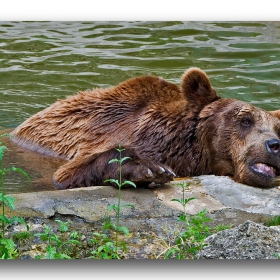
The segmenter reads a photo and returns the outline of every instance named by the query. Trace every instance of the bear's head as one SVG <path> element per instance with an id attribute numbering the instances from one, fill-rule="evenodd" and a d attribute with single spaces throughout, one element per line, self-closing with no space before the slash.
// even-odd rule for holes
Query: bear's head
<path id="1" fill-rule="evenodd" d="M 222 98 L 205 106 L 200 112 L 197 136 L 203 154 L 202 159 L 202 168 L 205 168 L 204 172 L 210 174 L 232 176 L 235 181 L 245 184 L 258 187 L 267 188 L 274 187 L 279 183 L 280 169 L 280 122 L 278 119 L 279 112 L 269 112 L 254 106 L 248 103 L 233 99 Z"/>

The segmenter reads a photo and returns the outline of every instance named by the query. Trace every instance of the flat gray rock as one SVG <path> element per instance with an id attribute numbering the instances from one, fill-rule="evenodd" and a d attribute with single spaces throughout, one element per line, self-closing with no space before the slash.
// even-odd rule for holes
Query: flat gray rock
<path id="1" fill-rule="evenodd" d="M 200 176 L 199 178 L 203 187 L 207 193 L 220 202 L 224 205 L 236 209 L 241 210 L 252 213 L 258 213 L 272 215 L 280 215 L 280 188 L 278 187 L 273 188 L 269 189 L 264 189 L 256 188 L 249 186 L 237 183 L 225 176 L 219 176 L 209 175 L 207 176 Z"/>
<path id="2" fill-rule="evenodd" d="M 37 192 L 17 194 L 13 194 L 16 200 L 16 208 L 13 212 L 6 207 L 6 214 L 11 216 L 15 215 L 27 217 L 38 217 L 49 218 L 55 216 L 55 214 L 68 215 L 76 216 L 90 222 L 101 220 L 109 216 L 115 217 L 114 211 L 108 211 L 108 206 L 112 204 L 117 204 L 118 191 L 115 188 L 107 186 L 96 186 L 94 187 L 90 187 L 66 190 Z M 122 208 L 122 215 L 124 218 L 143 217 L 162 217 L 178 215 L 178 211 L 167 207 L 158 201 L 149 189 L 124 189 L 121 193 L 121 204 L 129 204 L 135 207 L 126 207 Z"/>
<path id="3" fill-rule="evenodd" d="M 173 218 L 183 211 L 182 205 L 175 201 L 170 201 L 174 198 L 181 199 L 183 194 L 182 189 L 179 185 L 185 182 L 189 182 L 185 190 L 185 198 L 196 197 L 186 205 L 186 212 L 192 215 L 206 209 L 210 216 L 216 224 L 220 223 L 237 225 L 247 220 L 251 220 L 257 222 L 261 222 L 270 217 L 280 215 L 280 189 L 276 187 L 272 189 L 260 189 L 240 184 L 237 183 L 225 176 L 215 176 L 209 175 L 182 180 L 177 180 L 163 186 L 157 186 L 147 189 L 139 188 L 123 189 L 121 195 L 122 204 L 133 204 L 134 208 L 128 207 L 122 208 L 122 216 L 129 218 L 146 217 L 150 218 L 167 217 Z M 114 212 L 108 213 L 108 205 L 117 203 L 117 189 L 107 186 L 96 186 L 76 189 L 13 194 L 16 199 L 16 211 L 10 211 L 7 209 L 7 214 L 29 217 L 41 217 L 48 218 L 57 214 L 77 216 L 90 222 L 104 219 L 109 216 L 114 216 Z"/>

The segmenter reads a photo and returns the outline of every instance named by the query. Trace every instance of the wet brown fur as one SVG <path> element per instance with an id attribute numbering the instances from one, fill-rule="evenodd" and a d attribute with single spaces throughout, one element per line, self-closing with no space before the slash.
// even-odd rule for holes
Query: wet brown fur
<path id="1" fill-rule="evenodd" d="M 273 115 L 277 117 L 278 111 L 269 113 L 244 102 L 233 99 L 220 99 L 211 85 L 208 76 L 201 70 L 197 68 L 190 68 L 182 77 L 181 87 L 157 77 L 141 77 L 133 78 L 110 88 L 88 90 L 58 101 L 49 107 L 31 117 L 15 129 L 12 133 L 14 142 L 28 149 L 51 156 L 64 159 L 68 161 L 56 171 L 53 177 L 54 184 L 60 188 L 71 188 L 104 184 L 104 180 L 111 178 L 118 178 L 118 164 L 108 164 L 110 159 L 120 156 L 116 150 L 120 142 L 124 149 L 123 155 L 131 158 L 123 163 L 123 178 L 139 184 L 158 183 L 166 183 L 176 176 L 191 176 L 205 174 L 227 175 L 232 176 L 236 181 L 263 187 L 263 181 L 254 179 L 244 166 L 246 159 L 242 158 L 247 154 L 248 158 L 255 157 L 249 153 L 259 153 L 253 149 L 261 150 L 260 159 L 267 157 L 263 148 L 263 141 L 268 138 L 277 138 L 279 131 L 279 122 Z M 256 127 L 246 131 L 239 127 L 243 110 L 255 120 Z M 270 187 L 274 184 L 269 181 L 266 186 Z"/>

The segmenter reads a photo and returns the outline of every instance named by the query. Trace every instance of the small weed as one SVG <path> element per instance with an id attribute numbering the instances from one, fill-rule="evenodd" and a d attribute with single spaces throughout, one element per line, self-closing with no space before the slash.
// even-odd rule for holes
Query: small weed
<path id="1" fill-rule="evenodd" d="M 98 259 L 119 259 L 124 258 L 124 253 L 125 253 L 127 249 L 126 244 L 125 242 L 121 242 L 118 240 L 117 242 L 112 240 L 111 236 L 107 233 L 99 233 L 95 232 L 94 234 L 93 232 L 93 238 L 89 241 L 97 248 L 91 251 L 92 256 L 89 258 Z M 113 229 L 115 234 L 116 234 L 116 225 L 113 224 L 110 217 L 108 217 L 105 222 L 103 226 L 103 230 L 106 232 L 109 229 Z M 126 227 L 122 227 L 121 231 L 126 235 L 129 235 L 129 231 Z M 119 251 L 123 252 L 122 256 Z"/>
<path id="2" fill-rule="evenodd" d="M 280 254 L 276 253 L 274 254 L 279 260 L 280 258 Z"/>
<path id="3" fill-rule="evenodd" d="M 159 255 L 158 258 L 163 254 L 165 259 L 173 258 L 180 259 L 184 259 L 192 257 L 195 257 L 196 253 L 200 250 L 205 246 L 204 239 L 210 235 L 210 228 L 204 224 L 212 220 L 206 216 L 206 209 L 196 214 L 189 217 L 186 212 L 186 204 L 192 200 L 196 199 L 195 197 L 185 198 L 185 189 L 190 185 L 186 182 L 184 182 L 178 185 L 178 186 L 182 188 L 182 199 L 173 199 L 170 201 L 175 201 L 179 203 L 183 206 L 183 214 L 179 216 L 178 221 L 183 223 L 185 228 L 177 237 L 172 245 L 170 246 Z"/>
<path id="4" fill-rule="evenodd" d="M 232 228 L 233 225 L 229 225 L 222 224 L 218 225 L 210 229 L 210 230 L 212 233 L 216 233 L 223 230 Z"/>
<path id="5" fill-rule="evenodd" d="M 45 255 L 40 255 L 36 256 L 36 259 L 72 259 L 70 255 L 71 251 L 71 245 L 81 245 L 81 243 L 78 239 L 79 235 L 76 231 L 72 231 L 69 235 L 70 240 L 63 241 L 62 239 L 66 239 L 64 235 L 62 238 L 59 235 L 52 232 L 50 227 L 45 225 L 44 224 L 45 231 L 42 233 L 35 233 L 34 236 L 36 236 L 40 237 L 42 241 L 46 241 L 47 242 L 46 253 Z M 67 233 L 69 228 L 68 225 L 71 222 L 63 222 L 60 220 L 55 220 L 59 225 L 59 230 L 63 235 L 63 233 Z"/>
<path id="6" fill-rule="evenodd" d="M 16 244 L 14 243 L 13 239 L 9 238 L 1 238 L 0 241 L 0 259 L 14 259 L 18 257 L 18 252 L 16 248 Z"/>
<path id="7" fill-rule="evenodd" d="M 206 209 L 201 211 L 194 215 L 187 215 L 186 209 L 186 205 L 192 200 L 196 199 L 195 197 L 185 198 L 185 191 L 189 184 L 190 183 L 184 182 L 177 185 L 182 188 L 182 198 L 178 199 L 173 199 L 170 201 L 175 201 L 179 203 L 183 206 L 183 214 L 179 215 L 178 221 L 183 223 L 185 230 L 182 230 L 173 241 L 168 244 L 164 242 L 167 248 L 156 258 L 158 258 L 163 254 L 165 259 L 172 258 L 180 259 L 191 258 L 195 258 L 197 252 L 207 245 L 204 241 L 206 237 L 212 234 L 222 230 L 231 228 L 233 225 L 224 225 L 222 224 L 212 228 L 208 228 L 210 227 L 205 224 L 212 221 L 212 219 L 207 217 L 207 213 Z"/>
<path id="8" fill-rule="evenodd" d="M 272 226 L 276 226 L 280 225 L 280 216 L 276 216 L 274 217 L 273 217 L 264 223 L 264 225 L 268 227 Z"/>
<path id="9" fill-rule="evenodd" d="M 26 229 L 29 230 L 28 226 L 25 222 L 23 218 L 15 216 L 8 218 L 5 214 L 5 206 L 9 207 L 13 211 L 15 208 L 15 198 L 12 196 L 7 196 L 5 193 L 4 180 L 5 182 L 5 176 L 7 172 L 18 172 L 22 174 L 29 179 L 28 174 L 21 169 L 15 167 L 3 168 L 3 159 L 5 150 L 8 148 L 0 142 L 0 164 L 1 184 L 1 188 L 0 201 L 2 205 L 2 213 L 0 216 L 0 220 L 2 224 L 2 229 L 0 235 L 0 258 L 5 259 L 11 259 L 15 258 L 19 255 L 16 250 L 16 245 L 12 239 L 5 239 L 6 227 L 7 224 L 12 224 L 16 222 L 26 225 Z M 0 137 L 11 136 L 8 134 L 4 134 L 0 136 Z"/>
<path id="10" fill-rule="evenodd" d="M 31 237 L 33 235 L 28 231 L 23 231 L 25 232 L 20 232 L 13 234 L 13 238 L 15 241 L 19 241 L 27 239 Z"/>
<path id="11" fill-rule="evenodd" d="M 134 207 L 134 205 L 128 204 L 121 204 L 121 190 L 122 186 L 129 184 L 136 188 L 136 186 L 133 182 L 129 181 L 123 181 L 122 176 L 122 163 L 126 160 L 131 159 L 128 157 L 122 157 L 122 152 L 126 149 L 122 149 L 119 143 L 119 148 L 115 150 L 119 151 L 119 159 L 115 158 L 109 161 L 109 164 L 116 162 L 119 166 L 119 179 L 108 179 L 104 182 L 108 182 L 118 185 L 118 198 L 117 205 L 111 204 L 108 208 L 109 211 L 115 211 L 116 215 L 116 223 L 112 223 L 110 218 L 108 219 L 103 228 L 104 230 L 113 229 L 115 233 L 115 239 L 113 242 L 107 234 L 103 234 L 95 233 L 93 238 L 90 240 L 93 244 L 97 245 L 99 244 L 98 248 L 92 251 L 92 258 L 120 259 L 119 249 L 121 249 L 126 253 L 126 246 L 125 242 L 119 242 L 119 233 L 124 233 L 125 235 L 129 235 L 129 230 L 125 227 L 120 225 L 120 212 L 123 207 Z"/>
<path id="12" fill-rule="evenodd" d="M 280 224 L 280 216 L 276 216 L 274 217 L 273 217 L 264 223 L 264 225 L 268 227 L 275 226 L 279 226 Z M 275 253 L 274 256 L 275 256 L 279 259 L 280 259 L 280 255 L 279 253 Z"/>

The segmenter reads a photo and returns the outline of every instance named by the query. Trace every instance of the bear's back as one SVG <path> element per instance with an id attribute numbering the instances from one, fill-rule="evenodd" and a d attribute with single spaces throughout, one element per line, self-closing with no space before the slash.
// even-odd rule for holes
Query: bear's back
<path id="1" fill-rule="evenodd" d="M 172 109 L 176 115 L 184 98 L 178 86 L 164 80 L 164 79 L 152 76 L 132 78 L 116 86 L 107 88 L 98 88 L 90 90 L 82 91 L 75 95 L 69 96 L 63 100 L 59 100 L 47 108 L 39 112 L 25 121 L 12 132 L 13 140 L 22 146 L 41 153 L 70 159 L 79 154 L 79 150 L 85 147 L 89 149 L 89 143 L 96 147 L 102 145 L 110 139 L 119 142 L 131 142 L 134 135 L 129 135 L 137 126 L 138 120 L 146 113 L 150 111 L 166 111 L 165 114 L 169 115 Z M 176 106 L 170 106 L 170 104 L 176 104 Z"/>

